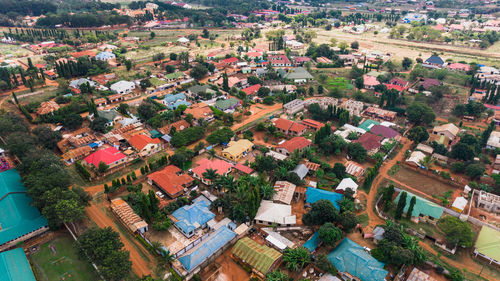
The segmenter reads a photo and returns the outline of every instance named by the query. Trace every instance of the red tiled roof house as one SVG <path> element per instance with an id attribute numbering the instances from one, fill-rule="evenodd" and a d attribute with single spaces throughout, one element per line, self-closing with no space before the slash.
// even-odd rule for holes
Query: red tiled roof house
<path id="1" fill-rule="evenodd" d="M 203 183 L 208 185 L 211 184 L 211 180 L 204 178 L 203 174 L 209 169 L 215 170 L 219 176 L 225 176 L 231 172 L 233 165 L 223 160 L 218 159 L 214 159 L 210 160 L 205 158 L 197 162 L 197 167 L 193 168 L 192 170 L 194 178 L 202 181 Z"/>
<path id="2" fill-rule="evenodd" d="M 192 177 L 188 175 L 183 173 L 181 169 L 173 165 L 170 165 L 159 171 L 153 173 L 148 176 L 148 183 L 156 186 L 169 196 L 171 198 L 176 198 L 184 193 L 184 189 L 192 185 L 194 181 Z"/>
<path id="3" fill-rule="evenodd" d="M 126 163 L 127 157 L 117 149 L 114 147 L 109 147 L 104 149 L 99 150 L 84 158 L 83 162 L 89 166 L 98 167 L 100 162 L 103 162 L 109 166 L 110 169 L 118 165 Z"/>
<path id="4" fill-rule="evenodd" d="M 305 148 L 310 146 L 311 145 L 311 141 L 303 137 L 295 137 L 289 140 L 288 140 L 281 144 L 276 147 L 276 151 L 284 155 L 290 156 L 295 150 L 297 150 L 301 151 Z"/>
<path id="5" fill-rule="evenodd" d="M 144 156 L 148 156 L 153 154 L 156 153 L 161 150 L 161 141 L 158 139 L 153 139 L 150 137 L 144 134 L 139 134 L 132 136 L 128 141 L 131 146 L 138 152 L 141 157 Z"/>

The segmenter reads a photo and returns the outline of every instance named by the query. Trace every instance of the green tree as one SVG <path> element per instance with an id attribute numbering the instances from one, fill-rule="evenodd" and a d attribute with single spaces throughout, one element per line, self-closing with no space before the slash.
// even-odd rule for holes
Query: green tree
<path id="1" fill-rule="evenodd" d="M 269 272 L 266 276 L 266 280 L 269 281 L 287 281 L 289 280 L 289 276 L 284 272 L 280 270 L 274 270 L 276 271 Z"/>
<path id="2" fill-rule="evenodd" d="M 429 137 L 429 135 L 427 131 L 424 127 L 420 126 L 415 126 L 408 131 L 408 138 L 416 143 L 420 143 L 426 141 Z"/>
<path id="3" fill-rule="evenodd" d="M 325 254 L 318 254 L 315 261 L 315 265 L 322 270 L 335 276 L 337 274 L 337 270 L 336 268 L 331 262 Z"/>
<path id="4" fill-rule="evenodd" d="M 407 119 L 411 122 L 417 124 L 424 124 L 429 125 L 434 121 L 436 116 L 432 109 L 428 105 L 420 103 L 421 102 L 414 102 L 408 106 L 406 110 Z"/>
<path id="5" fill-rule="evenodd" d="M 320 240 L 321 241 L 325 244 L 332 247 L 336 245 L 336 241 L 337 243 L 342 237 L 342 231 L 331 223 L 325 223 L 325 224 L 321 226 L 318 232 L 318 236 Z"/>
<path id="6" fill-rule="evenodd" d="M 311 205 L 311 209 L 304 215 L 302 220 L 305 225 L 322 225 L 328 222 L 339 221 L 339 215 L 338 210 L 334 207 L 333 203 L 327 200 L 322 199 L 315 202 Z"/>
<path id="7" fill-rule="evenodd" d="M 397 220 L 401 219 L 402 215 L 403 215 L 404 209 L 406 205 L 407 192 L 403 191 L 400 196 L 396 210 L 395 215 L 395 219 Z"/>
<path id="8" fill-rule="evenodd" d="M 303 247 L 300 247 L 291 249 L 289 248 L 285 249 L 283 256 L 283 260 L 287 269 L 293 271 L 297 272 L 299 271 L 310 262 L 311 257 L 309 251 Z"/>
<path id="9" fill-rule="evenodd" d="M 228 143 L 234 135 L 234 133 L 229 127 L 226 127 L 219 129 L 210 134 L 206 139 L 210 144 L 217 144 Z"/>
<path id="10" fill-rule="evenodd" d="M 469 247 L 473 246 L 474 240 L 474 234 L 472 231 L 469 222 L 463 221 L 456 217 L 452 216 L 445 216 L 438 221 L 437 225 L 440 230 L 443 231 L 446 237 L 447 241 L 454 244 L 458 244 L 458 246 L 465 247 Z"/>
<path id="11" fill-rule="evenodd" d="M 412 64 L 413 63 L 411 59 L 407 57 L 404 57 L 404 58 L 402 62 L 402 67 L 406 70 L 410 69 L 409 68 Z"/>
<path id="12" fill-rule="evenodd" d="M 109 167 L 105 162 L 101 161 L 100 161 L 98 165 L 98 170 L 100 174 L 101 172 L 101 174 L 107 171 Z"/>
<path id="13" fill-rule="evenodd" d="M 352 142 L 348 144 L 347 150 L 347 154 L 351 157 L 356 161 L 360 162 L 364 162 L 367 156 L 367 152 L 365 148 L 363 147 L 361 143 L 354 143 Z"/>
<path id="14" fill-rule="evenodd" d="M 416 203 L 416 198 L 417 197 L 413 196 L 410 201 L 410 203 L 409 207 L 407 211 L 406 217 L 407 219 L 411 219 L 413 210 Z"/>
<path id="15" fill-rule="evenodd" d="M 95 117 L 95 119 L 91 122 L 90 127 L 93 131 L 104 133 L 106 132 L 106 131 L 108 120 L 105 118 L 98 116 L 99 117 Z"/>
<path id="16" fill-rule="evenodd" d="M 47 126 L 37 126 L 33 131 L 34 135 L 37 137 L 38 142 L 48 149 L 54 149 L 57 145 L 57 144 L 62 138 L 60 133 L 54 131 Z"/>

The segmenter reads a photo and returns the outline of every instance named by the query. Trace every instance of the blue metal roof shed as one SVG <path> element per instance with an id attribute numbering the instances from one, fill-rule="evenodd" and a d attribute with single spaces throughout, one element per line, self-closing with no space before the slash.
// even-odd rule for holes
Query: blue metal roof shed
<path id="1" fill-rule="evenodd" d="M 18 280 L 27 281 L 36 281 L 26 256 L 22 248 L 16 248 L 16 249 L 0 253 L 0 280 L 5 281 L 20 281 Z"/>
<path id="2" fill-rule="evenodd" d="M 320 200 L 323 199 L 327 200 L 333 203 L 334 207 L 340 211 L 340 207 L 338 201 L 342 199 L 343 195 L 339 193 L 324 190 L 316 188 L 308 187 L 306 191 L 306 202 L 311 204 Z"/>
<path id="3" fill-rule="evenodd" d="M 173 212 L 172 215 L 177 221 L 175 222 L 175 226 L 185 234 L 186 236 L 191 237 L 196 229 L 205 227 L 206 223 L 215 217 L 215 214 L 209 210 L 211 202 L 204 196 L 199 196 L 201 197 L 196 198 L 191 205 L 187 205 L 180 208 Z"/>

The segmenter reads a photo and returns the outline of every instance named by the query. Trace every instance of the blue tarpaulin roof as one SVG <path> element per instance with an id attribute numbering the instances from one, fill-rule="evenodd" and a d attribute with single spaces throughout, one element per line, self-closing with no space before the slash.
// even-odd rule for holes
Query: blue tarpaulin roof
<path id="1" fill-rule="evenodd" d="M 223 226 L 211 234 L 208 238 L 196 246 L 185 255 L 179 258 L 179 260 L 185 269 L 190 272 L 193 270 L 221 248 L 231 241 L 236 235 L 235 233 L 225 226 Z"/>
<path id="2" fill-rule="evenodd" d="M 40 213 L 36 207 L 31 206 L 32 199 L 25 194 L 27 188 L 22 185 L 19 173 L 14 168 L 0 173 L 0 227 L 0 245 L 20 237 L 38 229 L 48 225 L 47 221 Z"/>
<path id="3" fill-rule="evenodd" d="M 338 201 L 342 199 L 343 195 L 339 193 L 324 190 L 316 188 L 308 187 L 306 191 L 306 202 L 311 204 L 322 199 L 328 200 L 333 203 L 336 209 L 340 210 L 340 207 Z"/>
<path id="4" fill-rule="evenodd" d="M 16 281 L 20 280 L 25 281 L 36 281 L 26 256 L 22 248 L 16 248 L 16 249 L 0 253 L 0 280 L 5 281 Z"/>
<path id="5" fill-rule="evenodd" d="M 95 148 L 99 146 L 97 143 L 91 143 L 87 145 L 91 147 L 91 148 Z"/>
<path id="6" fill-rule="evenodd" d="M 200 196 L 194 200 L 192 204 L 184 206 L 178 209 L 172 213 L 173 217 L 178 220 L 175 225 L 185 233 L 187 234 L 193 231 L 202 226 L 209 221 L 215 217 L 214 213 L 210 212 L 209 208 L 211 203 L 206 197 Z"/>
<path id="7" fill-rule="evenodd" d="M 318 232 L 315 232 L 303 245 L 303 247 L 307 249 L 312 252 L 318 247 L 320 240 L 319 241 L 319 236 Z"/>
<path id="8" fill-rule="evenodd" d="M 364 250 L 364 248 L 346 237 L 328 256 L 328 258 L 337 269 L 341 272 L 347 272 L 363 281 L 380 281 L 384 280 L 388 272 L 383 268 L 385 264 L 377 260 Z"/>

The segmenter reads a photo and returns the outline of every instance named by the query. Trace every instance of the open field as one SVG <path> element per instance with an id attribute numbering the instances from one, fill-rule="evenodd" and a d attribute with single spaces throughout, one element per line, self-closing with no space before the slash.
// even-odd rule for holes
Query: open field
<path id="1" fill-rule="evenodd" d="M 81 281 L 94 280 L 100 280 L 94 268 L 88 263 L 78 258 L 77 252 L 73 244 L 73 240 L 68 236 L 61 236 L 45 244 L 41 245 L 37 252 L 31 256 L 31 260 L 34 265 L 33 269 L 40 281 L 67 280 Z M 50 249 L 53 247 L 54 251 Z"/>
<path id="2" fill-rule="evenodd" d="M 430 197 L 434 195 L 439 196 L 446 192 L 455 190 L 455 188 L 450 185 L 437 180 L 414 171 L 406 167 L 402 166 L 396 174 L 392 177 L 402 183 L 407 185 L 422 192 Z"/>

